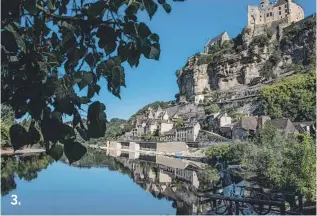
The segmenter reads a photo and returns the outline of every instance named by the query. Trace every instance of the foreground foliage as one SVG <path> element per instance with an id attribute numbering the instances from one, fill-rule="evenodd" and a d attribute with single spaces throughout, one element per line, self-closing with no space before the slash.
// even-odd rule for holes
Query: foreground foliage
<path id="1" fill-rule="evenodd" d="M 13 125 L 10 129 L 11 142 L 15 150 L 27 144 L 24 137 L 32 137 L 33 142 L 38 142 L 40 138 L 37 128 L 40 128 L 49 153 L 58 141 L 73 153 L 68 153 L 70 163 L 86 152 L 86 148 L 76 141 L 75 128 L 85 140 L 105 136 L 106 124 L 105 104 L 91 100 L 103 88 L 100 84 L 99 80 L 106 80 L 106 87 L 113 95 L 120 97 L 121 87 L 125 87 L 125 74 L 123 64 L 127 63 L 132 67 L 137 67 L 142 54 L 145 58 L 158 60 L 160 55 L 159 36 L 151 31 L 145 23 L 139 21 L 137 15 L 140 10 L 145 10 L 151 19 L 160 5 L 167 13 L 171 13 L 171 6 L 164 0 L 103 0 L 87 1 L 65 0 L 61 1 L 45 0 L 35 0 L 29 1 L 18 0 L 2 1 L 1 28 L 1 102 L 12 106 L 17 120 L 28 113 L 34 121 L 28 130 L 18 125 Z M 84 105 L 88 105 L 87 122 L 87 128 L 83 123 L 79 112 Z M 62 117 L 66 115 L 73 117 L 72 126 L 63 123 Z M 86 96 L 78 96 L 76 89 L 86 91 Z"/>
<path id="2" fill-rule="evenodd" d="M 214 146 L 209 148 L 205 153 L 210 157 L 220 159 L 229 163 L 230 164 L 239 164 L 246 165 L 250 171 L 255 172 L 257 177 L 256 179 L 260 184 L 277 189 L 280 189 L 294 192 L 299 191 L 303 193 L 305 200 L 310 201 L 316 201 L 316 151 L 315 140 L 308 134 L 302 134 L 286 136 L 282 134 L 272 125 L 267 124 L 260 132 L 254 142 L 241 142 Z"/>

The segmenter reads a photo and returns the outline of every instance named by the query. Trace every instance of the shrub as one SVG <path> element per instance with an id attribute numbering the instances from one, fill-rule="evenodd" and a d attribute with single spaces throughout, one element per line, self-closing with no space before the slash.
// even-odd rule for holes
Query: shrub
<path id="1" fill-rule="evenodd" d="M 223 144 L 219 145 L 214 145 L 208 148 L 205 153 L 206 155 L 207 156 L 211 158 L 221 158 L 223 160 L 227 160 L 227 156 L 229 152 L 230 149 L 229 144 Z"/>
<path id="2" fill-rule="evenodd" d="M 216 104 L 210 104 L 209 106 L 205 107 L 205 112 L 207 115 L 216 113 L 220 111 L 220 109 L 218 105 Z"/>
<path id="3" fill-rule="evenodd" d="M 293 121 L 314 121 L 316 117 L 316 87 L 315 89 L 316 78 L 314 72 L 309 74 L 300 74 L 292 76 L 277 84 L 269 86 L 265 86 L 260 92 L 260 97 L 264 102 L 265 113 L 274 118 L 279 118 L 284 117 L 289 118 Z"/>
<path id="4" fill-rule="evenodd" d="M 209 54 L 202 54 L 204 55 L 200 55 L 197 61 L 197 65 L 208 64 L 212 62 L 213 58 L 213 56 Z"/>
<path id="5" fill-rule="evenodd" d="M 252 47 L 256 45 L 258 45 L 260 47 L 264 47 L 269 45 L 269 36 L 268 38 L 267 34 L 260 34 L 262 35 L 258 35 L 254 37 L 250 45 Z"/>

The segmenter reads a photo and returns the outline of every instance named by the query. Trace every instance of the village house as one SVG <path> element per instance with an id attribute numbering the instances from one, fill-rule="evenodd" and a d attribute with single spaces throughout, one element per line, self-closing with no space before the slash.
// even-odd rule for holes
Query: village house
<path id="1" fill-rule="evenodd" d="M 275 22 L 283 21 L 284 20 L 289 24 L 300 21 L 300 20 L 304 19 L 304 10 L 302 7 L 295 3 L 291 0 L 279 0 L 275 3 L 273 3 L 268 0 L 261 0 L 260 7 L 258 6 L 248 6 L 248 26 L 259 25 L 269 25 Z"/>
<path id="2" fill-rule="evenodd" d="M 294 134 L 298 133 L 297 129 L 296 128 L 292 122 L 289 119 L 283 118 L 279 119 L 270 120 L 269 122 L 274 125 L 281 131 L 285 134 Z"/>
<path id="3" fill-rule="evenodd" d="M 197 121 L 197 123 L 186 125 L 182 127 L 176 128 L 176 133 L 175 138 L 176 136 L 176 141 L 182 141 L 191 142 L 196 141 L 198 134 L 200 130 L 200 125 Z"/>
<path id="4" fill-rule="evenodd" d="M 250 117 L 243 117 L 233 126 L 232 131 L 232 139 L 235 140 L 246 140 L 251 136 L 255 135 L 258 130 L 262 128 L 263 128 L 266 123 L 269 123 L 275 126 L 282 132 L 285 134 L 291 134 L 298 133 L 298 131 L 294 125 L 290 120 L 285 118 L 275 119 L 271 120 L 269 116 L 263 116 L 255 117 L 257 116 L 252 116 Z"/>
<path id="5" fill-rule="evenodd" d="M 160 135 L 160 141 L 169 141 L 169 142 L 177 140 L 175 139 L 176 137 L 175 138 L 176 133 L 176 129 L 174 128 L 169 131 L 165 132 Z"/>
<path id="6" fill-rule="evenodd" d="M 299 133 L 315 133 L 316 131 L 314 126 L 314 122 L 310 121 L 308 122 L 293 122 L 293 124 Z"/>
<path id="7" fill-rule="evenodd" d="M 209 53 L 209 52 L 213 46 L 217 44 L 220 45 L 225 41 L 231 40 L 230 39 L 230 38 L 227 32 L 226 31 L 222 33 L 214 38 L 210 39 L 205 46 L 204 51 L 205 53 Z M 205 98 L 201 97 L 197 97 L 197 100 L 202 100 Z M 196 96 L 195 98 L 195 104 L 196 102 Z M 199 104 L 199 101 L 198 102 Z"/>
<path id="8" fill-rule="evenodd" d="M 232 131 L 232 139 L 235 140 L 246 140 L 248 139 L 250 135 L 255 135 L 257 129 L 258 123 L 258 117 L 254 116 L 250 117 L 243 117 L 237 121 L 237 123 L 233 126 Z"/>

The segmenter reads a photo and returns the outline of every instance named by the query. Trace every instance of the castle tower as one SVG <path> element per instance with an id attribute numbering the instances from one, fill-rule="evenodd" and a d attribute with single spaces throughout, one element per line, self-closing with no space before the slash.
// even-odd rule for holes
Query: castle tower
<path id="1" fill-rule="evenodd" d="M 288 8 L 288 14 L 291 14 L 292 10 L 292 0 L 288 0 L 287 2 Z"/>

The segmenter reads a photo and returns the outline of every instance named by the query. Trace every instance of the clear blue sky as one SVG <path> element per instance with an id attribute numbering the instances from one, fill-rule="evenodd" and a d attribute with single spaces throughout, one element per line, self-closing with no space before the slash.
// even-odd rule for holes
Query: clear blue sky
<path id="1" fill-rule="evenodd" d="M 145 59 L 141 59 L 139 66 L 133 69 L 129 66 L 125 67 L 126 74 L 126 82 L 127 88 L 122 88 L 121 100 L 109 93 L 106 88 L 102 88 L 99 96 L 95 96 L 94 99 L 105 103 L 107 108 L 106 112 L 109 120 L 115 117 L 127 119 L 138 110 L 147 104 L 159 100 L 166 101 L 173 100 L 176 93 L 178 93 L 178 87 L 176 81 L 175 71 L 183 67 L 188 57 L 203 50 L 204 45 L 208 40 L 226 30 L 231 37 L 235 37 L 246 26 L 247 20 L 247 5 L 258 5 L 260 0 L 186 0 L 188 1 L 172 4 L 172 13 L 166 14 L 161 7 L 151 21 L 143 12 L 139 19 L 148 24 L 151 30 L 159 34 L 161 47 L 161 55 L 159 61 Z M 304 7 L 306 16 L 316 13 L 316 0 L 296 0 L 297 3 Z M 101 83 L 103 87 L 106 87 L 105 83 Z"/>

